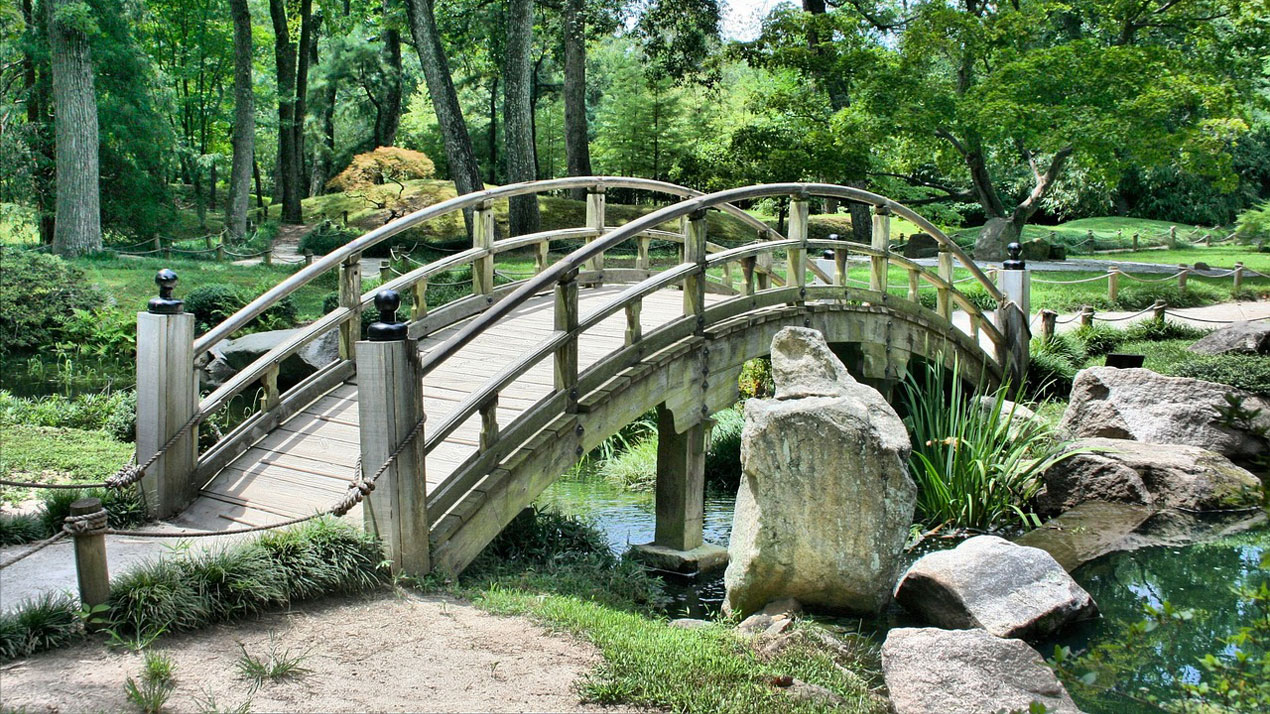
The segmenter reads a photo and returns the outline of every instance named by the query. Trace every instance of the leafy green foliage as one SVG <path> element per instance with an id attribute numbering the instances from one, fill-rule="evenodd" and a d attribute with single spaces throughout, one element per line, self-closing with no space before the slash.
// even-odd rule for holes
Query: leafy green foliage
<path id="1" fill-rule="evenodd" d="M 1266 202 L 1256 207 L 1248 209 L 1241 213 L 1236 224 L 1236 236 L 1241 242 L 1246 243 L 1258 242 L 1264 244 L 1270 241 L 1270 202 Z"/>
<path id="2" fill-rule="evenodd" d="M 325 255 L 346 244 L 357 237 L 357 233 L 347 230 L 338 227 L 330 221 L 323 221 L 314 229 L 301 238 L 298 248 L 301 253 L 310 251 L 315 255 Z"/>
<path id="3" fill-rule="evenodd" d="M 47 254 L 10 248 L 0 248 L 0 356 L 28 352 L 53 344 L 60 330 L 73 316 L 76 310 L 91 310 L 102 302 L 102 295 L 88 283 L 82 270 L 59 257 Z"/>
<path id="4" fill-rule="evenodd" d="M 1266 397 L 1270 397 L 1270 361 L 1263 356 L 1253 355 L 1196 355 L 1178 366 L 1175 370 L 1175 376 L 1192 378 L 1224 384 Z"/>
<path id="5" fill-rule="evenodd" d="M 1027 527 L 1039 526 L 1039 520 L 1027 507 L 1041 487 L 1040 474 L 1069 455 L 1045 423 L 1016 414 L 1017 406 L 1006 399 L 1009 390 L 1003 386 L 983 400 L 966 391 L 960 379 L 948 379 L 940 367 L 930 365 L 922 377 L 907 375 L 900 396 L 913 445 L 909 466 L 918 487 L 917 518 L 930 527 L 943 524 L 984 530 L 996 530 L 1011 524 Z"/>
<path id="6" fill-rule="evenodd" d="M 15 397 L 5 390 L 0 390 L 0 425 L 19 425 L 89 429 L 107 428 L 108 423 L 117 422 L 121 431 L 123 422 L 130 417 L 135 420 L 135 392 L 125 391 L 80 394 L 72 398 L 55 394 L 44 397 L 28 398 Z M 118 437 L 117 431 L 111 427 L 112 436 Z"/>
<path id="7" fill-rule="evenodd" d="M 175 687 L 173 676 L 173 662 L 169 656 L 147 649 L 144 654 L 144 667 L 142 671 L 140 684 L 132 677 L 128 677 L 124 685 L 125 695 L 143 714 L 158 714 L 169 699 Z"/>
<path id="8" fill-rule="evenodd" d="M 236 286 L 225 283 L 214 283 L 193 288 L 185 298 L 185 310 L 195 315 L 197 332 L 203 333 L 222 322 L 247 304 L 255 295 L 249 295 Z M 293 300 L 288 296 L 273 305 L 258 317 L 251 321 L 249 328 L 269 330 L 286 328 L 295 326 L 297 319 L 297 309 Z"/>
<path id="9" fill-rule="evenodd" d="M 252 682 L 252 692 L 256 691 L 266 680 L 275 681 L 302 677 L 311 671 L 301 665 L 308 654 L 292 654 L 290 650 L 282 648 L 276 637 L 275 633 L 271 632 L 268 652 L 264 656 L 254 655 L 248 652 L 245 645 L 239 641 L 241 655 L 235 663 L 241 675 Z"/>
<path id="10" fill-rule="evenodd" d="M 26 603 L 17 609 L 0 612 L 0 662 L 27 656 L 45 650 L 67 645 L 83 638 L 84 630 L 76 601 L 64 594 L 47 594 L 37 599 Z"/>
<path id="11" fill-rule="evenodd" d="M 133 445 L 117 441 L 103 431 L 65 428 L 11 425 L 0 427 L 0 470 L 19 480 L 52 481 L 100 481 L 114 473 L 133 453 Z"/>

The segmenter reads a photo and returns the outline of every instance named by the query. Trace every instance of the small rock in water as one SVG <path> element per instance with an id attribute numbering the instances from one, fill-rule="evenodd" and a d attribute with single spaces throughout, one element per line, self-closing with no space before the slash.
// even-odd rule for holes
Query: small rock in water
<path id="1" fill-rule="evenodd" d="M 896 599 L 907 609 L 937 626 L 951 628 L 981 628 L 998 637 L 1042 638 L 1057 631 L 1068 623 L 1097 616 L 1097 608 L 1089 594 L 1080 587 L 1051 555 L 1041 549 L 1021 546 L 995 536 L 978 536 L 965 541 L 952 550 L 931 553 L 919 559 L 902 578 L 896 590 Z"/>
<path id="2" fill-rule="evenodd" d="M 761 614 L 775 617 L 782 615 L 790 618 L 803 614 L 803 607 L 796 598 L 783 598 L 769 603 L 760 611 Z"/>
<path id="3" fill-rule="evenodd" d="M 1038 652 L 1020 640 L 999 638 L 981 630 L 945 630 L 934 628 L 898 628 L 890 631 L 881 651 L 883 671 L 892 704 L 897 714 L 981 714 L 1003 711 L 1028 711 L 1033 702 L 1041 703 L 1050 714 L 1079 714 L 1079 709 Z"/>

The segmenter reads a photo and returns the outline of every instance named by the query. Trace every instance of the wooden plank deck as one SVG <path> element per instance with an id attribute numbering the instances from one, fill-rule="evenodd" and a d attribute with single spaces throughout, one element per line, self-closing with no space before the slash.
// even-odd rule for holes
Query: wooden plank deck
<path id="1" fill-rule="evenodd" d="M 356 378 L 331 391 L 252 446 L 200 490 L 199 498 L 175 520 L 181 526 L 220 531 L 240 524 L 263 525 L 325 509 L 345 493 L 359 455 Z M 547 294 L 532 298 L 433 371 L 424 381 L 424 397 L 428 423 L 425 433 L 443 423 L 451 410 L 498 372 L 540 342 L 553 330 L 553 295 Z M 429 493 L 478 448 L 479 417 L 474 415 L 428 455 L 426 466 Z M 553 366 L 549 357 L 500 393 L 498 416 L 503 427 L 553 389 Z M 579 369 L 584 370 L 624 344 L 625 314 L 619 310 L 579 339 Z M 683 314 L 683 293 L 678 290 L 664 290 L 644 298 L 640 320 L 645 334 Z M 580 289 L 579 310 L 583 317 L 627 286 L 618 285 Z M 427 354 L 460 328 L 455 326 L 420 340 L 420 351 Z M 347 516 L 360 523 L 360 506 Z M 709 303 L 723 298 L 710 294 Z"/>

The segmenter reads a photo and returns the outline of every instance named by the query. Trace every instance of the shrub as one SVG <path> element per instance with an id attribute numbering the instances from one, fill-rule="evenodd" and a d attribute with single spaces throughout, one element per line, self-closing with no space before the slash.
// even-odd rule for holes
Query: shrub
<path id="1" fill-rule="evenodd" d="M 1025 391 L 1027 395 L 1035 399 L 1066 399 L 1071 391 L 1078 368 L 1062 355 L 1053 352 L 1035 351 L 1031 355 Z"/>
<path id="2" fill-rule="evenodd" d="M 1102 356 L 1115 351 L 1120 344 L 1125 341 L 1125 336 L 1122 331 L 1109 325 L 1101 324 L 1096 324 L 1089 326 L 1080 326 L 1070 334 L 1082 344 L 1084 352 L 1091 357 Z"/>
<path id="3" fill-rule="evenodd" d="M 1168 307 L 1179 308 L 1195 307 L 1220 302 L 1227 297 L 1222 291 L 1206 283 L 1190 282 L 1185 290 L 1179 290 L 1175 284 L 1166 283 L 1133 284 L 1120 291 L 1115 307 L 1127 310 L 1143 310 L 1150 307 L 1158 301 L 1163 301 Z"/>
<path id="4" fill-rule="evenodd" d="M 1211 330 L 1165 320 L 1150 319 L 1137 322 L 1130 325 L 1124 332 L 1124 338 L 1125 342 L 1140 341 L 1156 342 L 1170 340 L 1197 340 L 1209 334 Z"/>
<path id="5" fill-rule="evenodd" d="M 760 357 L 744 363 L 738 381 L 739 392 L 741 400 L 757 397 L 759 398 L 771 396 L 775 392 L 771 368 L 770 358 Z"/>
<path id="6" fill-rule="evenodd" d="M 472 567 L 489 570 L 494 563 L 501 567 L 543 566 L 598 554 L 611 555 L 605 535 L 589 522 L 579 517 L 565 515 L 552 510 L 530 506 L 520 512 L 502 532 L 486 547 Z"/>
<path id="7" fill-rule="evenodd" d="M 70 644 L 83 636 L 84 630 L 78 611 L 78 603 L 67 594 L 46 594 L 39 599 L 25 604 L 19 610 L 0 613 L 0 662 L 30 655 L 40 651 Z"/>
<path id="8" fill-rule="evenodd" d="M 1032 528 L 1040 524 L 1036 516 L 1025 509 L 1041 487 L 1040 473 L 1069 455 L 1053 437 L 1049 426 L 1037 419 L 1015 420 L 1013 406 L 1006 407 L 1008 388 L 1003 386 L 987 396 L 993 400 L 990 408 L 983 408 L 977 395 L 965 393 L 961 380 L 953 378 L 950 385 L 941 367 L 930 365 L 921 381 L 912 374 L 907 375 L 900 395 L 907 412 L 905 422 L 914 443 L 909 466 L 918 487 L 918 517 L 928 526 L 943 524 L 985 530 L 993 530 L 1012 523 Z"/>
<path id="9" fill-rule="evenodd" d="M 250 300 L 240 289 L 230 284 L 212 283 L 190 290 L 185 299 L 185 310 L 195 315 L 196 323 L 196 331 L 200 334 L 219 324 L 247 304 Z M 249 324 L 249 329 L 279 329 L 296 326 L 298 313 L 294 302 L 289 295 L 264 312 Z"/>
<path id="10" fill-rule="evenodd" d="M 134 442 L 136 437 L 136 419 L 137 395 L 134 390 L 117 393 L 122 395 L 114 404 L 102 425 L 103 429 L 119 442 Z"/>
<path id="11" fill-rule="evenodd" d="M 705 482 L 732 489 L 739 485 L 741 440 L 744 423 L 743 413 L 737 407 L 718 412 L 713 416 L 715 423 L 710 432 L 710 443 L 706 454 L 705 473 Z"/>
<path id="12" fill-rule="evenodd" d="M 597 472 L 608 480 L 625 489 L 639 491 L 648 491 L 654 488 L 656 481 L 657 456 L 658 442 L 655 435 L 637 442 L 612 456 L 601 461 Z"/>
<path id="13" fill-rule="evenodd" d="M 431 159 L 421 152 L 395 147 L 380 147 L 370 152 L 356 155 L 347 167 L 327 183 L 327 187 L 340 191 L 363 190 L 390 182 L 398 182 L 413 179 L 429 178 L 435 174 L 435 166 Z"/>
<path id="14" fill-rule="evenodd" d="M 0 546 L 21 544 L 40 540 L 46 537 L 46 531 L 41 515 L 32 513 L 20 513 L 8 514 L 0 514 Z"/>
<path id="15" fill-rule="evenodd" d="M 300 241 L 298 248 L 300 252 L 311 251 L 316 255 L 325 255 L 345 245 L 359 235 L 357 233 L 339 228 L 329 221 L 323 221 L 318 227 L 306 234 Z"/>
<path id="16" fill-rule="evenodd" d="M 1270 398 L 1270 359 L 1257 355 L 1197 355 L 1193 358 L 1186 360 L 1175 369 L 1176 376 L 1194 378 L 1224 384 Z"/>
<path id="17" fill-rule="evenodd" d="M 118 411 L 135 411 L 135 393 L 122 391 L 99 393 L 87 393 L 69 397 L 57 394 L 40 397 L 27 398 L 17 397 L 6 391 L 0 389 L 0 424 L 20 424 L 32 426 L 96 429 L 103 428 Z"/>
<path id="18" fill-rule="evenodd" d="M 1237 219 L 1235 235 L 1240 242 L 1246 244 L 1256 242 L 1264 244 L 1270 241 L 1270 200 L 1258 206 L 1243 211 Z"/>
<path id="19" fill-rule="evenodd" d="M 0 248 L 0 356 L 31 351 L 42 346 L 53 345 L 62 326 L 73 316 L 75 310 L 91 310 L 104 303 L 101 293 L 88 282 L 83 271 L 57 256 L 31 251 Z"/>

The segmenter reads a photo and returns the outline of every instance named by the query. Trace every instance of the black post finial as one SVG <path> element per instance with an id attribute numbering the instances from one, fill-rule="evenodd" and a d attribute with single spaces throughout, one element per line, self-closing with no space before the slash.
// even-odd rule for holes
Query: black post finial
<path id="1" fill-rule="evenodd" d="M 379 313 L 379 319 L 370 325 L 367 331 L 367 337 L 369 341 L 376 342 L 403 340 L 408 337 L 408 325 L 396 321 L 396 314 L 401 302 L 400 296 L 396 291 L 387 289 L 379 292 L 374 299 L 374 304 Z"/>
<path id="2" fill-rule="evenodd" d="M 181 314 L 183 310 L 183 301 L 173 297 L 173 291 L 178 279 L 177 274 L 169 269 L 162 269 L 156 274 L 154 281 L 159 287 L 159 295 L 149 300 L 147 307 L 148 312 L 152 314 Z"/>
<path id="3" fill-rule="evenodd" d="M 1009 256 L 1008 260 L 1003 261 L 1002 266 L 1003 270 L 1023 270 L 1025 267 L 1025 263 L 1021 256 L 1022 247 L 1020 243 L 1016 242 L 1012 242 L 1008 244 L 1007 249 Z"/>

